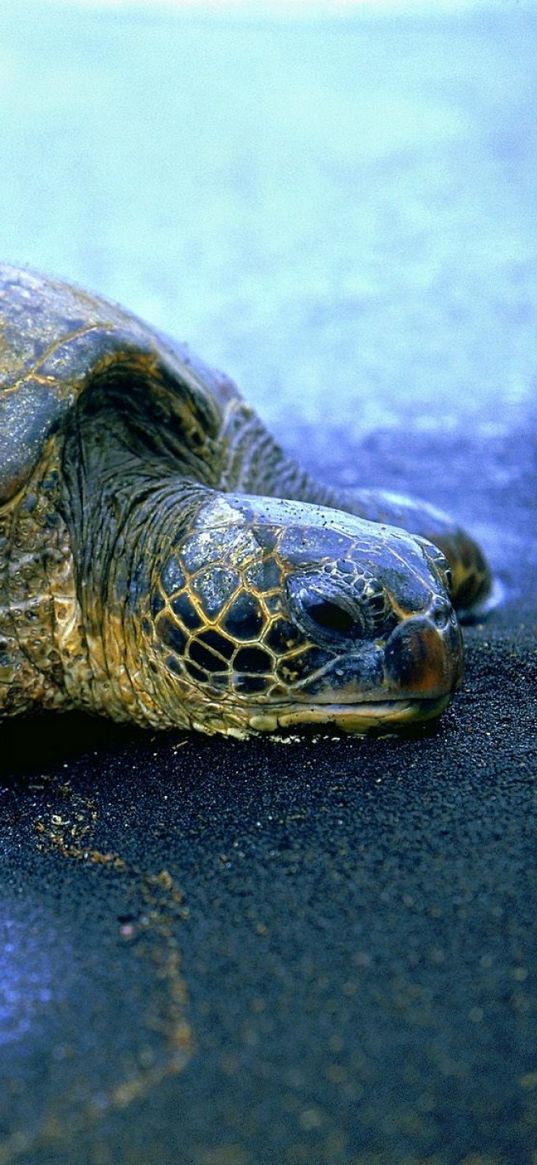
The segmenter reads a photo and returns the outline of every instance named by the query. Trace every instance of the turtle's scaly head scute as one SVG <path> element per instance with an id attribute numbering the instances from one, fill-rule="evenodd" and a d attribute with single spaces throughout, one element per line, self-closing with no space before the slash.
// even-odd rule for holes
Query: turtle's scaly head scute
<path id="1" fill-rule="evenodd" d="M 462 645 L 458 624 L 447 595 L 444 559 L 436 548 L 399 530 L 375 526 L 349 515 L 309 505 L 264 498 L 214 495 L 201 507 L 188 535 L 164 543 L 153 568 L 147 614 L 143 618 L 144 650 L 149 657 L 164 723 L 187 723 L 207 731 L 222 731 L 242 735 L 295 723 L 331 723 L 350 731 L 362 731 L 383 723 L 403 723 L 437 714 L 448 702 L 462 677 Z"/>

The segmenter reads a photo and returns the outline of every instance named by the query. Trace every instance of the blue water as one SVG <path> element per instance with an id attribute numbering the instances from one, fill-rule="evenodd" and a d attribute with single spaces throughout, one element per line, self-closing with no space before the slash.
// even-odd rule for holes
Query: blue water
<path id="1" fill-rule="evenodd" d="M 207 359 L 229 370 L 281 434 L 299 418 L 316 427 L 324 419 L 360 429 L 405 422 L 422 429 L 474 425 L 487 435 L 519 421 L 534 392 L 537 369 L 537 9 L 482 4 L 475 12 L 365 13 L 327 21 L 208 18 L 152 7 L 97 10 L 3 2 L 0 20 L 0 251 L 5 257 L 72 278 L 120 301 L 191 344 Z"/>

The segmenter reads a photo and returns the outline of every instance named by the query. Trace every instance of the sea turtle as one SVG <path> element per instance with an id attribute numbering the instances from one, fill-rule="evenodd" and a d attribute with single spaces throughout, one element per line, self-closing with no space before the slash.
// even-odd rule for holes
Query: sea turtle
<path id="1" fill-rule="evenodd" d="M 446 707 L 462 676 L 462 640 L 453 605 L 466 608 L 481 601 L 490 585 L 489 571 L 477 544 L 446 516 L 425 504 L 376 491 L 340 492 L 317 482 L 283 453 L 231 381 L 121 308 L 64 283 L 9 266 L 0 267 L 0 716 L 29 712 L 38 708 L 79 708 L 154 727 L 177 726 L 240 736 L 297 724 L 330 724 L 355 732 L 430 718 Z"/>

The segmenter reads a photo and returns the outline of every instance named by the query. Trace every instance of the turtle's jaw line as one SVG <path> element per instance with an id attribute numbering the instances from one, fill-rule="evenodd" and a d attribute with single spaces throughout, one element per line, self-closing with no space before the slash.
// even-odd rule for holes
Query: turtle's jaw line
<path id="1" fill-rule="evenodd" d="M 365 701 L 361 703 L 316 703 L 276 708 L 258 709 L 248 717 L 248 730 L 252 732 L 273 732 L 294 726 L 329 725 L 349 733 L 362 734 L 377 728 L 403 727 L 412 723 L 423 722 L 439 716 L 452 701 L 453 692 L 429 699 L 407 698 L 379 701 Z"/>

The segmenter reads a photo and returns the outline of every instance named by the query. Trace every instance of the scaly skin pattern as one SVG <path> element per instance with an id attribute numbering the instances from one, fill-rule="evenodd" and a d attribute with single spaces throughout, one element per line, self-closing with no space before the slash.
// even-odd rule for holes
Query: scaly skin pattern
<path id="1" fill-rule="evenodd" d="M 375 529 L 373 543 L 370 525 L 334 511 L 327 522 L 325 508 L 271 499 L 214 495 L 200 510 L 189 535 L 177 542 L 152 582 L 149 609 L 143 621 L 146 649 L 158 663 L 155 671 L 171 673 L 168 698 L 169 716 L 173 716 L 176 680 L 183 684 L 184 703 L 199 728 L 191 687 L 204 691 L 211 710 L 209 730 L 232 732 L 238 736 L 300 723 L 333 723 L 349 731 L 362 731 L 383 723 L 402 724 L 435 715 L 446 705 L 462 674 L 462 649 L 459 625 L 443 590 L 443 562 L 433 549 L 389 528 Z M 378 580 L 381 559 L 391 587 Z"/>
<path id="2" fill-rule="evenodd" d="M 329 723 L 353 732 L 431 718 L 448 704 L 462 676 L 462 638 L 452 604 L 470 608 L 486 594 L 491 578 L 478 546 L 450 519 L 426 504 L 375 491 L 339 493 L 318 482 L 283 453 L 231 382 L 121 309 L 58 282 L 0 266 L 0 716 L 41 708 L 77 708 L 156 727 L 178 726 L 242 736 L 296 724 Z"/>
<path id="3" fill-rule="evenodd" d="M 11 715 L 31 711 L 38 707 L 54 709 L 78 704 L 78 698 L 70 703 L 66 687 L 66 676 L 76 673 L 81 688 L 88 675 L 76 590 L 75 573 L 68 528 L 59 508 L 62 492 L 56 442 L 52 439 L 48 444 L 44 457 L 24 489 L 0 509 L 0 715 Z"/>

